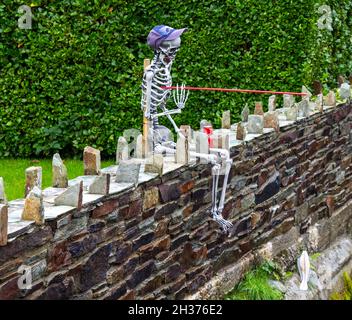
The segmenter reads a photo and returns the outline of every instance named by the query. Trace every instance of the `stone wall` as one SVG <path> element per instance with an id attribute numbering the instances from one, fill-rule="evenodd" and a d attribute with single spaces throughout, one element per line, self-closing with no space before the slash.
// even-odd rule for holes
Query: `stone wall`
<path id="1" fill-rule="evenodd" d="M 282 239 L 294 232 L 307 235 L 319 221 L 330 220 L 334 213 L 352 200 L 352 121 L 351 105 L 341 105 L 280 128 L 280 133 L 272 132 L 231 148 L 233 163 L 224 211 L 224 216 L 235 224 L 234 233 L 230 238 L 222 234 L 220 228 L 209 216 L 211 198 L 210 189 L 212 180 L 210 166 L 205 164 L 194 164 L 182 167 L 121 192 L 114 193 L 83 205 L 80 210 L 74 209 L 46 221 L 44 226 L 32 225 L 26 232 L 13 236 L 5 246 L 0 247 L 0 299 L 24 298 L 29 299 L 177 299 L 186 298 L 197 292 L 226 268 L 248 257 L 276 239 L 280 239 L 280 249 L 276 254 L 285 254 L 289 245 Z M 351 228 L 351 210 L 342 221 L 334 221 L 336 233 L 327 235 L 320 243 L 322 247 L 328 246 L 331 240 Z M 32 289 L 18 289 L 17 282 L 20 276 L 17 269 L 23 265 L 30 266 L 33 283 Z"/>

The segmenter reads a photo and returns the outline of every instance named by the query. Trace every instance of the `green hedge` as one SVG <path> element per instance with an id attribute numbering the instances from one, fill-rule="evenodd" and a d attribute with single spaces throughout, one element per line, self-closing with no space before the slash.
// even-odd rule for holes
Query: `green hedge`
<path id="1" fill-rule="evenodd" d="M 337 74 L 348 74 L 352 67 L 351 63 L 352 45 L 352 4 L 350 0 L 287 0 L 283 1 L 251 0 L 160 1 L 138 0 L 134 1 L 114 0 L 61 0 L 51 1 L 1 0 L 0 12 L 0 157 L 50 156 L 59 150 L 65 156 L 81 155 L 84 146 L 89 145 L 99 148 L 106 157 L 114 154 L 118 137 L 124 129 L 133 128 L 141 129 L 140 90 L 144 58 L 151 58 L 153 53 L 146 44 L 146 37 L 153 26 L 159 24 L 167 24 L 174 27 L 188 27 L 189 31 L 182 36 L 183 43 L 173 67 L 174 83 L 183 82 L 192 86 L 229 87 L 274 90 L 300 90 L 302 84 L 310 85 L 314 79 L 319 79 L 330 86 L 336 86 L 335 81 Z M 238 120 L 240 111 L 245 103 L 260 99 L 267 100 L 267 96 L 232 93 L 192 92 L 187 105 L 181 115 L 175 117 L 178 124 L 188 123 L 197 128 L 201 119 L 209 119 L 219 126 L 222 110 L 231 109 L 234 121 Z M 333 31 L 319 30 L 316 24 L 321 14 L 317 10 L 323 4 L 329 4 L 334 10 Z M 35 20 L 31 30 L 18 29 L 17 21 L 21 14 L 17 12 L 19 6 L 24 4 L 31 5 Z"/>

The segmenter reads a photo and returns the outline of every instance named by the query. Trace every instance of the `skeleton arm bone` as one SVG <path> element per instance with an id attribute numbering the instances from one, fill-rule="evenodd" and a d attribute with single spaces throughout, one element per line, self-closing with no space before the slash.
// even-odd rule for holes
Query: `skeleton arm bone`
<path id="1" fill-rule="evenodd" d="M 145 79 L 146 77 L 146 105 L 144 115 L 147 119 L 151 120 L 150 117 L 151 96 L 152 80 L 154 76 L 154 72 L 150 69 L 146 71 Z"/>

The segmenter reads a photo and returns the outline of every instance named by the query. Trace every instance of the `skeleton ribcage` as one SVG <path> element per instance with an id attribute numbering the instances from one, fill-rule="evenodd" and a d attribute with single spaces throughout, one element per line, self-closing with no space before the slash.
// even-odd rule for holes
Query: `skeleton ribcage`
<path id="1" fill-rule="evenodd" d="M 150 114 L 154 115 L 158 113 L 158 107 L 163 111 L 165 110 L 166 102 L 170 94 L 170 90 L 165 90 L 160 87 L 166 87 L 172 85 L 172 81 L 171 77 L 170 72 L 167 68 L 156 68 L 152 65 L 150 70 L 154 72 L 154 75 L 152 79 L 151 88 L 150 110 Z M 142 93 L 141 106 L 143 110 L 145 106 L 147 87 L 146 78 L 146 74 L 144 74 L 142 85 Z M 158 119 L 156 116 L 153 120 L 154 127 L 158 125 Z"/>

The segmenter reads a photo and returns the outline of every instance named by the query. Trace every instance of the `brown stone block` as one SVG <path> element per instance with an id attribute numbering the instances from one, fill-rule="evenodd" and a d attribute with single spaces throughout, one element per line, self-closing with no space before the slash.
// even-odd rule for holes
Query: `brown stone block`
<path id="1" fill-rule="evenodd" d="M 92 218 L 94 219 L 99 218 L 111 213 L 119 207 L 119 203 L 118 200 L 114 199 L 113 199 L 103 202 L 102 203 L 102 204 L 97 206 L 92 212 Z"/>
<path id="2" fill-rule="evenodd" d="M 263 107 L 263 103 L 260 101 L 259 101 L 255 102 L 254 116 L 255 115 L 264 115 Z"/>
<path id="3" fill-rule="evenodd" d="M 194 188 L 195 184 L 194 180 L 189 180 L 189 181 L 182 183 L 179 188 L 182 194 L 184 194 L 190 191 Z"/>
<path id="4" fill-rule="evenodd" d="M 191 242 L 187 242 L 184 246 L 180 260 L 183 268 L 187 268 L 191 266 L 197 266 L 201 264 L 206 260 L 208 252 L 206 245 L 192 245 L 192 243 Z"/>
<path id="5" fill-rule="evenodd" d="M 154 292 L 159 288 L 165 283 L 165 276 L 163 275 L 157 275 L 148 281 L 146 283 L 142 288 L 138 290 L 138 296 L 143 296 L 149 293 Z"/>
<path id="6" fill-rule="evenodd" d="M 326 198 L 326 204 L 328 208 L 329 212 L 329 216 L 331 216 L 335 210 L 335 201 L 334 196 L 330 195 L 329 194 Z"/>
<path id="7" fill-rule="evenodd" d="M 7 245 L 0 247 L 0 265 L 13 258 L 16 258 L 28 250 L 28 251 L 34 248 L 39 247 L 49 242 L 52 238 L 52 231 L 49 226 L 45 226 L 26 235 L 16 239 L 16 240 L 7 243 Z"/>
<path id="8" fill-rule="evenodd" d="M 173 182 L 175 183 L 169 183 L 160 185 L 159 188 L 160 193 L 162 202 L 165 203 L 176 200 L 180 197 L 180 192 L 178 184 L 178 182 Z"/>
<path id="9" fill-rule="evenodd" d="M 170 219 L 165 218 L 163 219 L 158 221 L 155 231 L 155 236 L 156 238 L 161 237 L 165 235 L 168 229 L 168 224 L 169 226 Z"/>
<path id="10" fill-rule="evenodd" d="M 162 238 L 155 240 L 149 244 L 146 245 L 141 247 L 138 251 L 140 254 L 140 259 L 141 263 L 142 263 L 149 260 L 149 259 L 153 259 L 159 253 L 170 249 L 171 239 L 170 241 L 170 236 L 166 236 Z"/>
<path id="11" fill-rule="evenodd" d="M 151 208 L 155 206 L 159 201 L 159 191 L 157 187 L 152 187 L 144 192 L 143 206 L 143 210 L 146 210 Z"/>
<path id="12" fill-rule="evenodd" d="M 155 270 L 155 263 L 152 261 L 148 261 L 142 265 L 132 273 L 132 275 L 126 280 L 127 284 L 130 289 L 133 289 L 145 280 L 149 278 L 153 273 Z"/>
<path id="13" fill-rule="evenodd" d="M 183 217 L 186 218 L 190 216 L 192 214 L 193 210 L 193 204 L 189 204 L 189 205 L 183 208 Z"/>
<path id="14" fill-rule="evenodd" d="M 59 270 L 68 265 L 71 264 L 71 255 L 67 247 L 67 243 L 66 241 L 62 241 L 53 245 L 49 250 L 48 253 L 48 259 L 47 257 L 48 265 L 48 270 L 49 272 L 53 272 Z"/>
<path id="15" fill-rule="evenodd" d="M 84 175 L 99 175 L 101 167 L 101 164 L 100 151 L 91 147 L 88 146 L 84 148 L 83 156 L 84 168 Z"/>
<path id="16" fill-rule="evenodd" d="M 113 285 L 123 280 L 124 278 L 124 268 L 121 266 L 117 267 L 114 267 L 108 270 L 107 275 L 107 282 L 109 285 Z"/>
<path id="17" fill-rule="evenodd" d="M 20 295 L 20 290 L 18 287 L 18 280 L 20 276 L 18 275 L 13 278 L 9 280 L 3 284 L 0 285 L 0 300 L 12 300 L 18 298 Z"/>
<path id="18" fill-rule="evenodd" d="M 143 199 L 139 199 L 130 203 L 130 204 L 128 207 L 122 208 L 119 210 L 119 214 L 124 218 L 122 219 L 128 220 L 142 213 Z"/>
<path id="19" fill-rule="evenodd" d="M 8 208 L 6 205 L 0 204 L 0 246 L 4 246 L 7 244 L 8 236 Z"/>
<path id="20" fill-rule="evenodd" d="M 124 295 L 119 299 L 121 300 L 136 300 L 136 295 L 134 291 L 132 290 L 129 291 Z"/>

